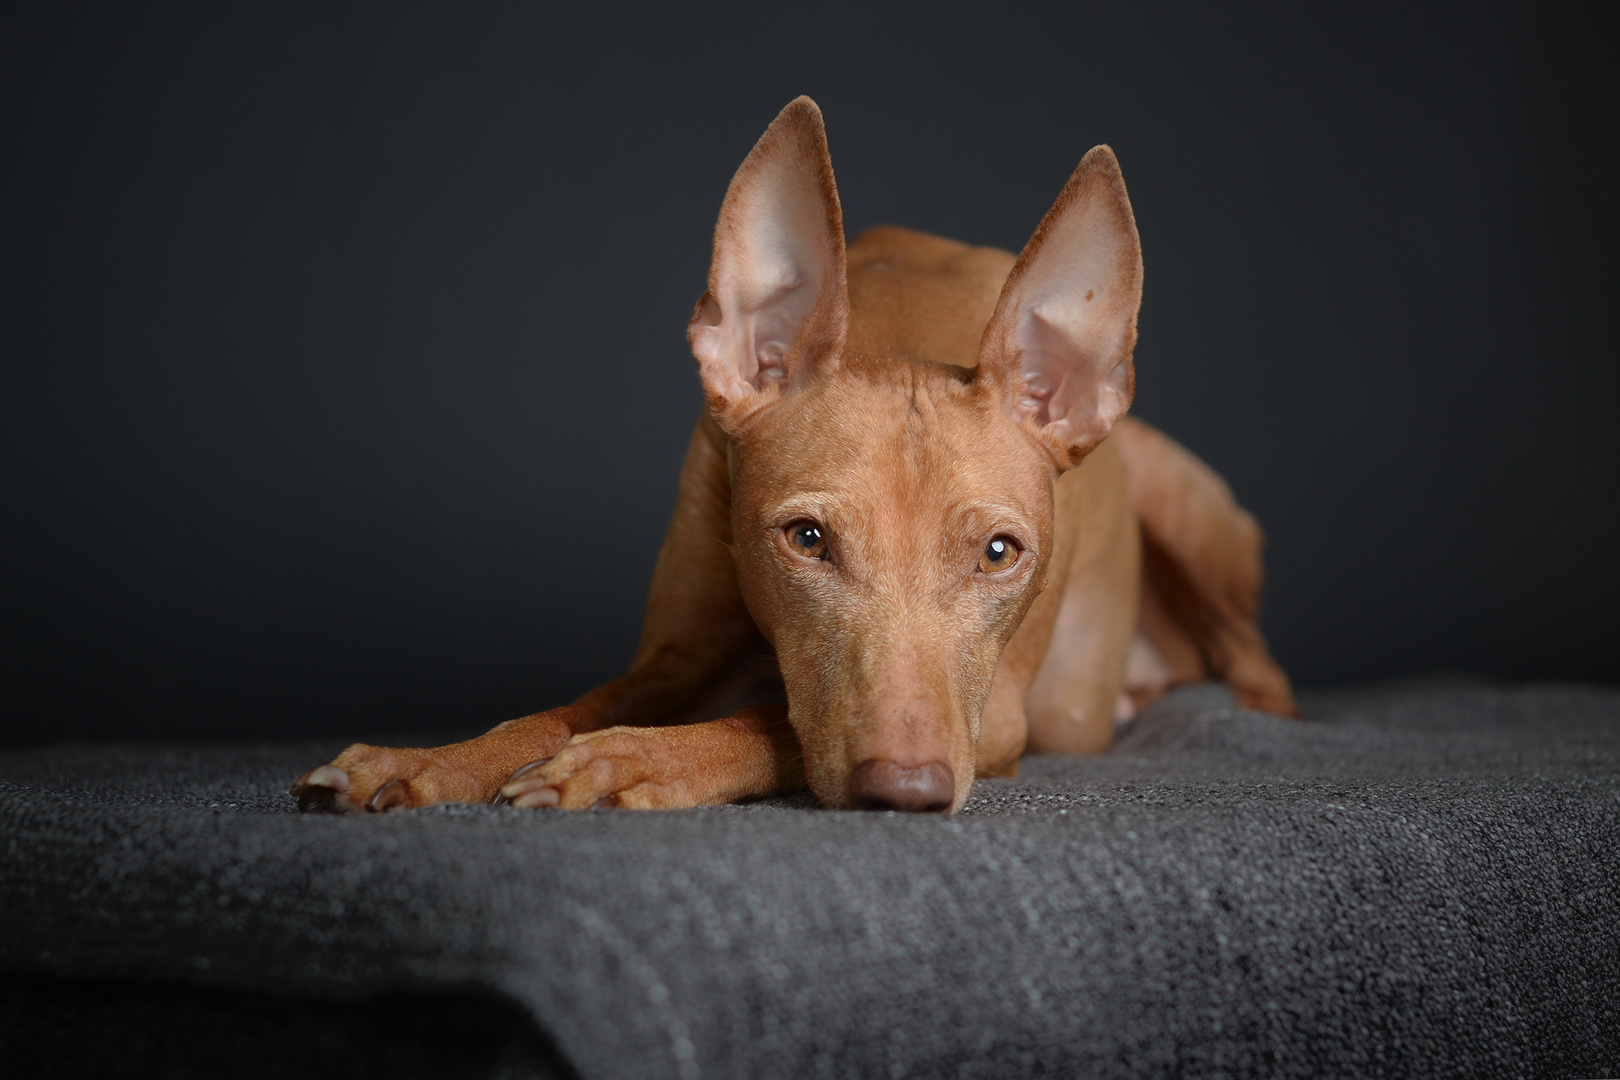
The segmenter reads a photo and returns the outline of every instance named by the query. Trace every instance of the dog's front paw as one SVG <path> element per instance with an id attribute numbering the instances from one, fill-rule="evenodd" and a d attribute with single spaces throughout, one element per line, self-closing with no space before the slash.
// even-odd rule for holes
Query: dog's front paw
<path id="1" fill-rule="evenodd" d="M 463 769 L 456 768 L 432 751 L 353 744 L 330 763 L 307 772 L 295 781 L 291 790 L 303 812 L 386 812 L 450 801 L 486 801 L 489 784 Z"/>
<path id="2" fill-rule="evenodd" d="M 494 801 L 524 808 L 549 807 L 576 809 L 607 806 L 641 809 L 671 809 L 695 806 L 704 801 L 688 782 L 686 758 L 678 729 L 618 727 L 574 736 L 554 757 L 534 761 L 517 770 L 501 788 Z"/>

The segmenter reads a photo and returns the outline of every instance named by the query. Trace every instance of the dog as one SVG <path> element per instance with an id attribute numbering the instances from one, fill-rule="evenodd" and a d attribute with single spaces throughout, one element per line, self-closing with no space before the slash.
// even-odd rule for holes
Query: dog
<path id="1" fill-rule="evenodd" d="M 686 451 L 676 507 L 656 564 L 639 647 L 626 674 L 565 706 L 503 723 L 476 739 L 431 749 L 355 746 L 296 780 L 292 791 L 305 811 L 380 812 L 450 801 L 500 801 L 514 806 L 680 808 L 810 790 L 824 807 L 954 814 L 978 777 L 1012 776 L 1023 753 L 1088 753 L 1109 747 L 1117 721 L 1178 682 L 1224 679 L 1242 705 L 1297 717 L 1289 680 L 1270 655 L 1257 625 L 1261 531 L 1213 471 L 1163 434 L 1128 417 L 1143 266 L 1133 212 L 1115 155 L 1106 145 L 1087 152 L 1020 256 L 894 227 L 872 228 L 847 245 L 820 108 L 803 96 L 779 113 L 730 182 L 715 231 L 709 280 L 687 329 L 708 404 Z"/>

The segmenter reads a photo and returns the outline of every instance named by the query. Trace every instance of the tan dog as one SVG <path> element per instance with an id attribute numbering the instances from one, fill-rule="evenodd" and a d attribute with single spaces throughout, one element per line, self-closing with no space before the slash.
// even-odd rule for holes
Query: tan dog
<path id="1" fill-rule="evenodd" d="M 1013 774 L 1022 752 L 1096 752 L 1109 746 L 1116 718 L 1178 681 L 1223 678 L 1246 705 L 1294 715 L 1289 682 L 1268 654 L 1255 622 L 1261 577 L 1259 529 L 1213 472 L 1157 431 L 1123 417 L 1133 397 L 1132 358 L 1143 273 L 1135 222 L 1114 153 L 1100 145 L 1085 156 L 1019 258 L 893 227 L 870 230 L 845 249 L 841 213 L 819 108 L 800 97 L 773 122 L 731 182 L 716 229 L 709 283 L 688 329 L 709 404 L 686 453 L 677 506 L 655 568 L 640 646 L 627 673 L 568 706 L 511 721 L 472 741 L 426 750 L 355 745 L 293 786 L 304 810 L 389 810 L 446 801 L 507 801 L 518 806 L 670 808 L 717 803 L 810 788 L 824 806 L 956 812 L 976 778 Z"/>

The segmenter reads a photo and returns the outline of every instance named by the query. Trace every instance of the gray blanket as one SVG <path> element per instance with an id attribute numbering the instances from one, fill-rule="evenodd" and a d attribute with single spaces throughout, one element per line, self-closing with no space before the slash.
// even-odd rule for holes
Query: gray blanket
<path id="1" fill-rule="evenodd" d="M 1452 683 L 1306 697 L 1307 724 L 1239 710 L 1220 688 L 1188 687 L 1148 709 L 1107 756 L 1027 759 L 1017 780 L 981 782 L 957 819 L 816 811 L 803 799 L 675 813 L 529 811 L 460 805 L 364 819 L 296 815 L 285 788 L 336 746 L 62 747 L 0 756 L 0 982 L 4 983 L 3 1060 L 31 1075 L 166 1069 L 177 1075 L 301 1074 L 658 1077 L 1620 1076 L 1620 692 L 1583 688 L 1505 689 Z"/>

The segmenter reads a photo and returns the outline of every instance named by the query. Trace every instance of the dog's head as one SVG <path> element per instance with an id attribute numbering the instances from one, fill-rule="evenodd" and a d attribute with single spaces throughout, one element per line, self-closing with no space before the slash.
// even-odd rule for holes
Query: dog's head
<path id="1" fill-rule="evenodd" d="M 731 439 L 734 549 L 743 595 L 760 628 L 775 646 L 811 789 L 825 805 L 955 811 L 971 789 L 980 718 L 1001 653 L 1044 584 L 1053 541 L 1053 480 L 1102 441 L 1130 405 L 1141 264 L 1135 224 L 1116 160 L 1106 146 L 1088 152 L 1015 264 L 983 336 L 978 366 L 969 370 L 915 357 L 874 357 L 848 349 L 849 310 L 842 219 L 820 112 L 807 97 L 781 112 L 735 175 L 719 216 L 709 282 L 688 329 L 712 414 Z"/>

